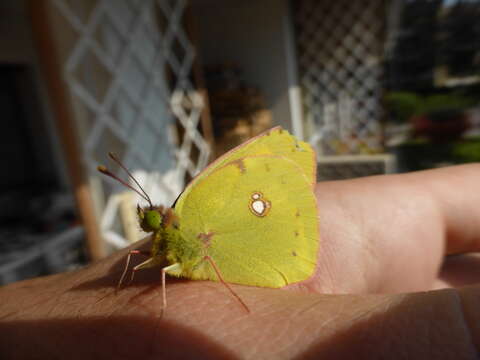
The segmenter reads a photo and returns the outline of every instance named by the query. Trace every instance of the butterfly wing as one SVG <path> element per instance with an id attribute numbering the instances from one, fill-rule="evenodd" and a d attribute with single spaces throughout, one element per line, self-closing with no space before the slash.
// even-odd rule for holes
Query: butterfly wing
<path id="1" fill-rule="evenodd" d="M 280 127 L 275 127 L 253 138 L 231 150 L 213 162 L 190 182 L 178 199 L 176 203 L 181 202 L 192 189 L 194 185 L 216 170 L 230 162 L 249 156 L 268 155 L 273 155 L 285 157 L 293 161 L 300 167 L 302 172 L 311 180 L 312 188 L 315 184 L 316 174 L 316 164 L 313 151 L 310 145 L 297 139 Z"/>
<path id="2" fill-rule="evenodd" d="M 303 169 L 289 157 L 274 155 L 256 155 L 236 159 L 217 168 L 196 184 L 175 209 L 180 218 L 180 231 L 185 241 L 201 242 L 204 253 L 209 255 L 215 261 L 226 282 L 268 287 L 279 287 L 306 279 L 312 275 L 316 266 L 319 237 L 317 210 L 310 177 Z M 187 272 L 190 278 L 219 280 L 208 262 L 204 262 Z M 314 162 L 313 151 L 309 149 L 310 161 Z"/>

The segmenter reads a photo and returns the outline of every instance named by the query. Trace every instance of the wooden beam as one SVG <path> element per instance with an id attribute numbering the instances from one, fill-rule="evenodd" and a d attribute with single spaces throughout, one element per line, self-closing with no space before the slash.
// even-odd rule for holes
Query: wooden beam
<path id="1" fill-rule="evenodd" d="M 212 121 L 210 107 L 209 96 L 203 72 L 202 61 L 200 54 L 200 46 L 198 38 L 198 26 L 197 26 L 191 5 L 189 5 L 185 10 L 185 25 L 187 34 L 195 49 L 196 56 L 193 63 L 192 72 L 194 82 L 196 89 L 202 97 L 204 102 L 204 107 L 201 114 L 201 125 L 203 136 L 211 148 L 210 160 L 213 160 L 212 157 L 215 152 L 215 141 Z"/>
<path id="2" fill-rule="evenodd" d="M 50 2 L 46 0 L 29 0 L 29 8 L 33 35 L 43 75 L 49 94 L 49 98 L 56 122 L 56 126 L 61 138 L 70 177 L 76 201 L 80 219 L 85 229 L 87 250 L 90 258 L 94 260 L 105 257 L 105 250 L 95 213 L 92 196 L 85 172 L 81 154 L 81 149 L 74 122 L 74 117 L 67 86 L 62 75 L 63 66 L 59 58 L 53 33 L 60 29 L 52 29 L 49 19 L 49 10 Z"/>

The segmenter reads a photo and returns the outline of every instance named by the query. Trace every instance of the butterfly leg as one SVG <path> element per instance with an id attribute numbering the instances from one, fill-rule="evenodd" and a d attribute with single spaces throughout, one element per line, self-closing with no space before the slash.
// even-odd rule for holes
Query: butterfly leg
<path id="1" fill-rule="evenodd" d="M 121 288 L 120 287 L 124 280 L 127 273 L 131 258 L 132 255 L 135 255 L 140 254 L 146 256 L 151 256 L 151 254 L 149 251 L 131 250 L 128 254 L 124 270 L 120 279 L 117 285 L 116 291 L 117 291 Z M 130 283 L 133 279 L 134 273 L 136 266 L 132 271 L 132 275 L 130 281 Z"/>
<path id="2" fill-rule="evenodd" d="M 219 279 L 219 280 L 231 293 L 240 303 L 245 309 L 248 313 L 250 313 L 250 309 L 248 307 L 240 297 L 230 286 L 223 278 L 217 266 L 212 258 L 208 255 L 204 256 L 204 260 L 206 260 L 211 264 Z"/>
<path id="3" fill-rule="evenodd" d="M 166 273 L 169 271 L 176 270 L 181 267 L 179 263 L 175 263 L 166 267 L 162 268 L 161 272 L 162 274 L 162 290 L 163 306 L 163 310 L 165 310 L 167 305 L 166 298 Z"/>

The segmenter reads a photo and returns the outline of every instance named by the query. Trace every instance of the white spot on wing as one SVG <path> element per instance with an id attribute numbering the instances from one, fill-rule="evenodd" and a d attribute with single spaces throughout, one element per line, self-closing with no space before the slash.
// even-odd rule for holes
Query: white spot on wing
<path id="1" fill-rule="evenodd" d="M 259 192 L 255 192 L 251 195 L 251 199 L 249 203 L 249 208 L 253 214 L 257 216 L 262 217 L 266 216 L 271 206 L 271 204 L 269 200 L 263 198 L 263 194 Z"/>
<path id="2" fill-rule="evenodd" d="M 257 200 L 252 203 L 252 205 L 253 211 L 260 215 L 261 215 L 264 213 L 265 209 L 266 206 L 265 206 L 264 202 L 260 200 Z"/>

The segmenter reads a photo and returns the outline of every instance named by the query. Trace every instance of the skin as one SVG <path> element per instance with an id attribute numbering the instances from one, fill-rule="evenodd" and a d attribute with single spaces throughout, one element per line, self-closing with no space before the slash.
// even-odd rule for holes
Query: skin
<path id="1" fill-rule="evenodd" d="M 476 164 L 401 175 L 382 176 L 318 184 L 316 191 L 320 210 L 321 241 L 318 270 L 310 280 L 284 289 L 270 289 L 231 285 L 252 311 L 249 315 L 220 283 L 167 279 L 168 308 L 162 315 L 158 269 L 140 271 L 133 282 L 115 294 L 115 289 L 128 250 L 121 251 L 82 270 L 15 283 L 0 289 L 0 358 L 139 359 L 177 358 L 334 359 L 420 358 L 425 359 L 471 359 L 479 357 L 480 339 L 480 284 L 480 258 L 474 254 L 480 250 L 480 165 Z"/>

